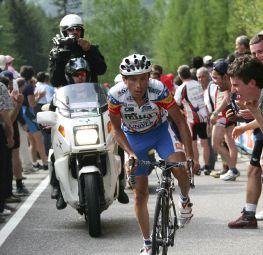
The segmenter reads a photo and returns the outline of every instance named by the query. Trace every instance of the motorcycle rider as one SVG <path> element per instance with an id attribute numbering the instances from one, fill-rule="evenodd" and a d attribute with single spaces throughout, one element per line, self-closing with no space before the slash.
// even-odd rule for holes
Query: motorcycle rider
<path id="1" fill-rule="evenodd" d="M 68 84 L 64 73 L 66 64 L 68 63 L 70 59 L 82 57 L 88 62 L 90 69 L 89 76 L 90 74 L 90 82 L 98 82 L 98 75 L 101 75 L 105 73 L 107 68 L 104 58 L 99 51 L 98 46 L 94 45 L 88 40 L 84 39 L 84 26 L 81 17 L 75 14 L 69 14 L 62 18 L 60 25 L 60 35 L 57 34 L 53 39 L 54 45 L 50 52 L 49 58 L 50 76 L 51 84 L 56 87 L 64 86 Z"/>
<path id="2" fill-rule="evenodd" d="M 90 73 L 90 68 L 88 63 L 85 59 L 81 58 L 74 58 L 69 60 L 65 67 L 65 77 L 66 79 L 68 84 L 81 83 L 86 82 L 90 82 L 91 78 Z M 59 187 L 59 183 L 56 177 L 55 172 L 56 171 L 52 171 L 50 185 L 51 183 L 52 189 L 51 198 L 56 199 L 57 199 L 56 206 L 58 210 L 64 209 L 67 205 L 63 197 Z M 125 180 L 124 169 L 122 166 L 122 171 L 120 175 L 119 176 L 120 187 L 118 199 L 119 202 L 125 204 L 129 202 L 129 199 L 127 195 L 124 190 L 125 186 Z M 123 150 L 119 149 L 119 154 L 122 160 L 123 163 L 124 161 L 124 154 Z M 53 154 L 51 157 L 52 164 L 54 170 L 54 163 L 55 159 Z"/>

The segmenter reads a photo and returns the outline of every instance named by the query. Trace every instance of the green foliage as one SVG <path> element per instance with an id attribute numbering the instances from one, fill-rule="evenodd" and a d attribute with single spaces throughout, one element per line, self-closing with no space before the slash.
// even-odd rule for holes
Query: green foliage
<path id="1" fill-rule="evenodd" d="M 128 1 L 126 0 L 95 0 L 90 2 L 93 8 L 90 11 L 94 14 L 92 18 L 88 20 L 86 27 L 89 34 L 90 40 L 94 43 L 98 42 L 102 53 L 105 57 L 108 68 L 108 70 L 101 81 L 106 81 L 111 83 L 116 75 L 119 71 L 118 68 L 122 58 L 133 53 L 141 53 L 143 54 L 147 52 L 150 54 L 150 47 L 152 47 L 145 42 L 149 42 L 149 22 L 147 22 L 149 15 L 148 11 L 142 7 L 139 0 Z"/>
<path id="2" fill-rule="evenodd" d="M 36 71 L 45 70 L 47 66 L 48 58 L 47 49 L 48 51 L 48 29 L 46 25 L 46 17 L 42 9 L 32 4 L 28 4 L 22 0 L 9 0 L 5 1 L 6 13 L 9 21 L 13 28 L 13 40 L 12 47 L 8 50 L 8 54 L 16 57 L 15 64 L 17 68 L 24 64 L 32 65 Z"/>
<path id="3" fill-rule="evenodd" d="M 153 63 L 160 64 L 164 67 L 165 72 L 174 72 L 180 64 L 190 64 L 193 56 L 198 56 L 212 55 L 214 59 L 225 57 L 235 49 L 235 37 L 244 34 L 250 37 L 262 30 L 263 18 L 262 10 L 263 6 L 263 0 L 253 0 L 249 1 L 241 0 L 158 0 L 147 1 L 147 5 L 143 5 L 146 1 L 138 0 L 77 0 L 73 1 L 67 0 L 53 0 L 53 2 L 60 10 L 58 17 L 47 17 L 40 7 L 25 0 L 0 0 L 0 36 L 1 54 L 8 54 L 16 57 L 15 64 L 18 69 L 21 64 L 32 64 L 37 71 L 47 69 L 49 51 L 52 47 L 51 42 L 52 37 L 59 32 L 59 24 L 61 17 L 68 13 L 83 13 L 86 31 L 85 35 L 94 44 L 99 44 L 101 52 L 105 57 L 108 68 L 107 72 L 99 81 L 112 83 L 115 75 L 119 72 L 118 68 L 122 58 L 134 52 L 145 54 L 152 59 Z M 72 1 L 76 6 L 70 5 Z"/>

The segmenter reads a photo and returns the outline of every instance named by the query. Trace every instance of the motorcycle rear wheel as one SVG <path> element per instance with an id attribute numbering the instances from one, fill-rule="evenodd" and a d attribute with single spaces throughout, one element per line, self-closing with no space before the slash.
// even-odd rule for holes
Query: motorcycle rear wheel
<path id="1" fill-rule="evenodd" d="M 101 226 L 100 211 L 99 190 L 98 176 L 95 172 L 91 174 L 85 174 L 84 176 L 85 188 L 84 186 L 85 206 L 85 218 L 88 224 L 90 236 L 95 237 L 99 237 L 101 234 Z"/>

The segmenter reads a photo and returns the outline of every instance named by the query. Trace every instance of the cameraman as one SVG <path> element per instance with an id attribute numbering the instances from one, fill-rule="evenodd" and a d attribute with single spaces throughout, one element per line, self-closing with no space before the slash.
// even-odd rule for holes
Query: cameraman
<path id="1" fill-rule="evenodd" d="M 101 54 L 97 46 L 91 44 L 88 40 L 84 39 L 84 28 L 82 18 L 75 14 L 70 14 L 61 19 L 60 26 L 60 35 L 56 35 L 53 39 L 54 46 L 50 52 L 49 60 L 50 64 L 50 76 L 51 84 L 56 87 L 64 86 L 68 83 L 65 77 L 65 67 L 69 60 L 73 58 L 82 57 L 89 63 L 90 69 L 90 82 L 98 82 L 98 75 L 101 75 L 105 73 L 107 68 L 104 58 Z"/>

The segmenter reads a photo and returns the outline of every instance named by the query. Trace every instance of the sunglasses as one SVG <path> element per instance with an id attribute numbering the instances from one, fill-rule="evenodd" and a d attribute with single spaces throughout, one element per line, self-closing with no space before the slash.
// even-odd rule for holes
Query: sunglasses
<path id="1" fill-rule="evenodd" d="M 75 73 L 71 75 L 74 77 L 82 77 L 87 76 L 87 72 L 85 71 L 77 71 L 79 72 L 75 72 Z"/>
<path id="2" fill-rule="evenodd" d="M 72 32 L 76 31 L 77 32 L 81 32 L 82 30 L 82 28 L 80 27 L 72 27 L 67 29 L 68 32 Z"/>

